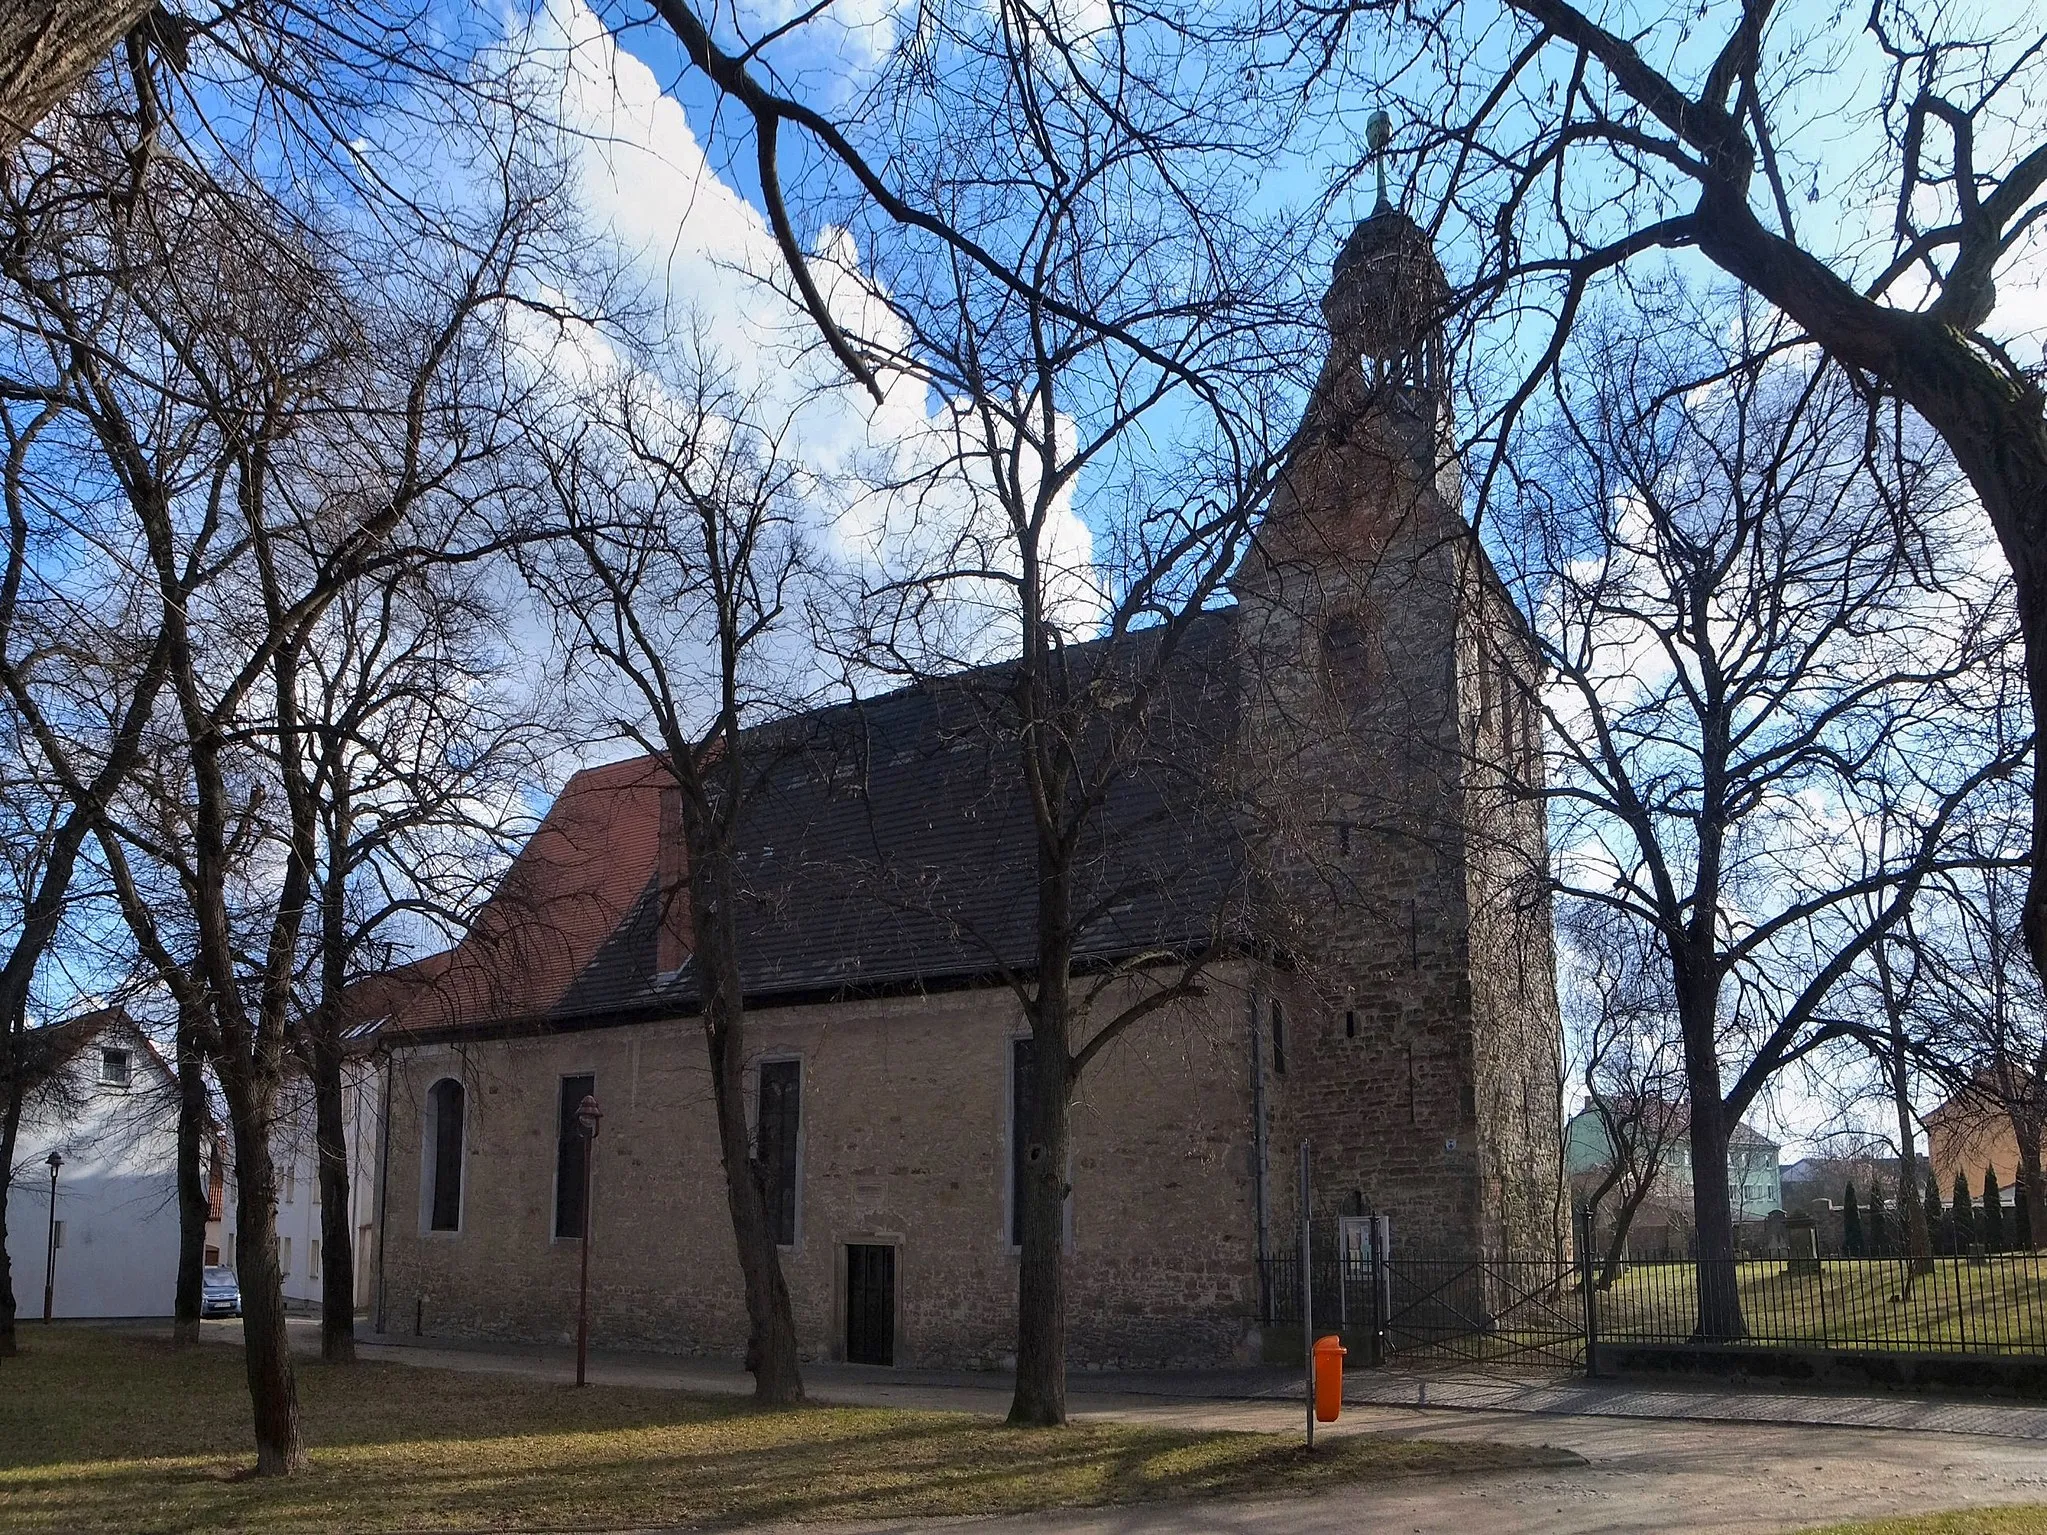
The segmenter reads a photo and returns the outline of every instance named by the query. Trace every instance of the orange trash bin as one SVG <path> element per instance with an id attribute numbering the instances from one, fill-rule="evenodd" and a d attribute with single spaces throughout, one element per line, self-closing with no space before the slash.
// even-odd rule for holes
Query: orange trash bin
<path id="1" fill-rule="evenodd" d="M 1338 1335 L 1328 1335 L 1316 1340 L 1314 1347 L 1314 1368 L 1316 1396 L 1316 1420 L 1325 1423 L 1336 1422 L 1341 1412 L 1343 1360 L 1347 1352 Z"/>

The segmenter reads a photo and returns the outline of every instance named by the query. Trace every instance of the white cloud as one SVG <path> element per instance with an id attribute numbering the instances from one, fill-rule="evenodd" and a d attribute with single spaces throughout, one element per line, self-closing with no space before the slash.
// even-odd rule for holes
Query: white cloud
<path id="1" fill-rule="evenodd" d="M 886 374 L 880 403 L 849 382 L 787 290 L 781 254 L 761 212 L 718 174 L 682 107 L 580 0 L 555 0 L 519 41 L 548 111 L 556 115 L 575 173 L 580 211 L 599 251 L 631 273 L 668 337 L 695 335 L 730 373 L 734 391 L 767 421 L 788 426 L 784 448 L 804 465 L 816 490 L 814 535 L 842 562 L 876 579 L 929 569 L 965 545 L 999 568 L 1017 567 L 1006 523 L 985 474 L 973 468 L 987 448 L 972 401 L 942 399 L 908 373 Z M 889 350 L 907 346 L 909 335 L 865 270 L 850 235 L 828 228 L 815 241 L 815 273 L 844 329 Z M 1092 562 L 1092 537 L 1066 492 L 1057 501 L 1048 539 L 1050 557 L 1066 574 L 1058 586 L 1060 616 L 1077 631 L 1091 628 L 1103 605 Z M 1002 622 L 1003 592 L 991 583 L 955 583 L 949 595 L 969 613 L 982 655 L 1014 642 L 1015 624 Z M 615 367 L 618 355 L 595 332 L 548 341 L 545 365 L 559 378 Z M 893 35 L 889 0 L 865 0 L 838 23 L 843 34 L 879 50 Z M 881 493 L 864 483 L 878 474 L 895 488 Z"/>

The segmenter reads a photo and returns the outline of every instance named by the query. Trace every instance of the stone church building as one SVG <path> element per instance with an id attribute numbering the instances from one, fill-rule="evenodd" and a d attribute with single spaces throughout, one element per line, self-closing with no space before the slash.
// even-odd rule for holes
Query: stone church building
<path id="1" fill-rule="evenodd" d="M 1086 890 L 1081 966 L 1100 1018 L 1168 970 L 1200 984 L 1120 1035 L 1086 1067 L 1075 1103 L 1066 1228 L 1073 1363 L 1206 1364 L 1259 1357 L 1261 1256 L 1295 1250 L 1297 1148 L 1311 1145 L 1315 1220 L 1387 1213 L 1397 1251 L 1548 1258 L 1564 1251 L 1560 1052 L 1540 799 L 1537 664 L 1521 619 L 1464 523 L 1435 330 L 1446 284 L 1420 229 L 1383 204 L 1344 244 L 1324 303 L 1331 349 L 1276 498 L 1230 584 L 1232 601 L 1190 622 L 1168 667 L 1156 765 L 1130 774 L 1105 808 Z M 742 818 L 749 1108 L 805 1354 L 908 1364 L 998 1364 L 1015 1348 L 1018 1099 L 1031 1046 L 1022 1008 L 1003 976 L 1033 953 L 1032 835 L 1008 743 L 991 738 L 971 674 L 817 712 L 753 733 L 763 783 Z M 670 916 L 683 871 L 676 810 L 659 761 L 640 758 L 582 772 L 569 783 L 462 944 L 413 970 L 422 984 L 390 1020 L 374 1315 L 383 1331 L 557 1341 L 574 1330 L 580 1236 L 590 1221 L 592 1335 L 599 1344 L 738 1354 L 747 1332 L 683 924 Z M 1151 640 L 1082 647 L 1093 667 L 1124 666 Z M 602 1102 L 602 1131 L 589 1153 L 572 1117 L 586 1093 Z"/>

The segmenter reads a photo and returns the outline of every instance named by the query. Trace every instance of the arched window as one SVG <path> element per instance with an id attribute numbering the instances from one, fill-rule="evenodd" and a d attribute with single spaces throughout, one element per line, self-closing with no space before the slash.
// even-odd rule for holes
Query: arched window
<path id="1" fill-rule="evenodd" d="M 460 1224 L 464 1141 L 465 1093 L 459 1081 L 443 1079 L 435 1083 L 429 1092 L 426 1152 L 426 1190 L 430 1230 L 456 1231 Z"/>

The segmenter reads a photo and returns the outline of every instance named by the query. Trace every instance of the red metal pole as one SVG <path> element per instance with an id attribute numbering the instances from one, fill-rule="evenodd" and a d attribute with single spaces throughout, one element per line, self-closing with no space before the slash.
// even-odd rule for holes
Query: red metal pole
<path id="1" fill-rule="evenodd" d="M 580 1281 L 576 1384 L 579 1388 L 586 1385 L 588 1335 L 587 1298 L 588 1294 L 590 1237 L 593 1214 L 591 1200 L 593 1181 L 595 1135 L 586 1139 L 583 1229 L 581 1240 L 581 1277 Z"/>

